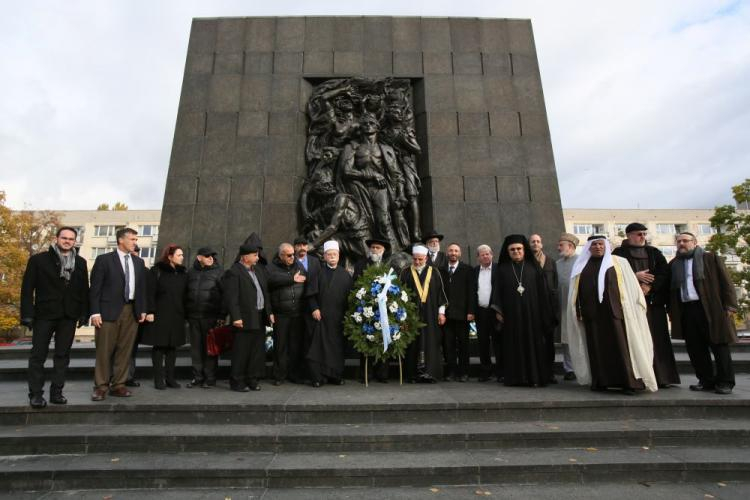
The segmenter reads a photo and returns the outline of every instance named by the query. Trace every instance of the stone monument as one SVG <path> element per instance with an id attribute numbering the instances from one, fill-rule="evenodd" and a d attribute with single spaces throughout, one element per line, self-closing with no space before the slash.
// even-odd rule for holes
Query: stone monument
<path id="1" fill-rule="evenodd" d="M 465 260 L 471 260 L 477 245 L 488 242 L 497 252 L 505 234 L 539 232 L 550 246 L 564 227 L 559 192 L 531 25 L 529 20 L 459 18 L 369 17 L 202 18 L 193 20 L 161 221 L 160 244 L 175 242 L 184 246 L 191 257 L 200 245 L 214 246 L 226 260 L 234 256 L 237 246 L 252 232 L 257 232 L 271 254 L 277 244 L 303 234 L 316 244 L 327 238 L 337 238 L 350 258 L 365 253 L 364 240 L 371 236 L 389 240 L 396 249 L 406 248 L 434 228 L 464 246 Z"/>

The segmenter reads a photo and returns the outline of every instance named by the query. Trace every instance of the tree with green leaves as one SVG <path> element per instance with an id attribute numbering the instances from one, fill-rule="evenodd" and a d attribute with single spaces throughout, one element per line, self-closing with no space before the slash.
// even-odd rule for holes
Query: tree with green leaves
<path id="1" fill-rule="evenodd" d="M 746 179 L 743 183 L 732 187 L 732 191 L 736 206 L 726 205 L 716 207 L 714 214 L 710 219 L 711 224 L 718 232 L 712 236 L 707 249 L 725 255 L 736 255 L 740 263 L 737 269 L 728 269 L 734 284 L 742 291 L 738 299 L 739 315 L 743 317 L 750 312 L 750 209 L 750 179 Z"/>

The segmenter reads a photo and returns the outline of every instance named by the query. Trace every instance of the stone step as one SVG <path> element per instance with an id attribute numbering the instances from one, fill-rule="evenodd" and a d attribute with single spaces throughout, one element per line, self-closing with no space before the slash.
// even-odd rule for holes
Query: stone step
<path id="1" fill-rule="evenodd" d="M 706 419 L 695 420 L 675 419 L 601 421 L 464 422 L 433 424 L 261 424 L 257 425 L 153 424 L 89 425 L 84 424 L 13 426 L 0 426 L 0 455 L 30 455 L 152 452 L 156 453 L 241 452 L 347 452 L 424 451 L 523 448 L 651 447 L 670 446 L 736 446 L 742 443 L 750 443 L 750 431 L 746 420 Z"/>
<path id="2" fill-rule="evenodd" d="M 387 487 L 299 488 L 233 488 L 229 487 L 197 488 L 111 489 L 45 491 L 16 491 L 4 495 L 0 492 L 0 499 L 17 500 L 37 499 L 52 500 L 57 499 L 100 500 L 105 497 L 120 500 L 212 500 L 219 499 L 308 500 L 312 499 L 347 500 L 370 498 L 397 500 L 434 500 L 438 498 L 448 498 L 452 500 L 475 500 L 480 497 L 546 500 L 574 500 L 587 499 L 630 500 L 643 498 L 656 499 L 708 499 L 712 498 L 745 500 L 750 497 L 750 481 L 693 481 L 688 477 L 685 482 L 649 481 L 628 480 L 619 482 L 605 482 L 601 481 L 541 484 L 537 482 L 492 484 L 442 485 Z"/>
<path id="3" fill-rule="evenodd" d="M 370 487 L 445 485 L 478 485 L 490 483 L 577 483 L 597 481 L 719 481 L 746 480 L 750 471 L 750 454 L 746 447 L 717 447 L 548 448 L 406 452 L 296 453 L 231 452 L 206 453 L 109 453 L 50 455 L 13 455 L 0 457 L 0 489 L 7 491 L 37 489 L 50 491 L 78 489 L 127 488 L 255 487 L 260 488 L 331 487 Z"/>
<path id="4" fill-rule="evenodd" d="M 7 380 L 23 381 L 27 380 L 28 358 L 0 360 L 0 378 Z M 92 379 L 95 361 L 92 353 L 92 357 L 78 357 L 71 359 L 67 374 L 69 379 Z M 150 379 L 153 375 L 150 353 L 139 355 L 136 360 L 136 379 Z M 750 352 L 741 351 L 732 354 L 733 366 L 736 373 L 750 373 Z M 176 373 L 179 378 L 188 379 L 192 377 L 192 363 L 188 353 L 178 357 L 176 363 Z M 681 375 L 692 375 L 694 372 L 686 353 L 675 353 L 678 371 Z M 350 358 L 345 361 L 345 379 L 360 379 L 359 368 L 359 359 Z M 228 378 L 231 363 L 229 359 L 222 357 L 219 362 L 218 378 Z M 476 379 L 480 374 L 480 358 L 471 358 L 469 376 Z M 556 374 L 560 375 L 564 374 L 562 354 L 557 354 L 554 370 Z M 390 376 L 393 380 L 398 378 L 398 364 L 392 361 L 390 369 Z M 51 373 L 53 362 L 51 353 L 44 365 L 48 378 Z M 272 367 L 272 361 L 266 360 L 266 378 L 271 378 L 273 374 Z"/>
<path id="5" fill-rule="evenodd" d="M 684 386 L 630 396 L 622 395 L 619 391 L 594 392 L 571 381 L 542 388 L 508 387 L 492 382 L 485 383 L 397 384 L 371 384 L 368 388 L 354 382 L 341 387 L 327 385 L 317 389 L 288 383 L 278 387 L 263 383 L 260 392 L 240 393 L 229 391 L 227 383 L 222 381 L 213 389 L 184 389 L 160 391 L 146 384 L 135 390 L 131 398 L 108 397 L 104 402 L 90 402 L 91 386 L 90 381 L 71 381 L 65 385 L 65 393 L 70 403 L 66 405 L 50 405 L 42 411 L 29 408 L 26 384 L 15 382 L 0 382 L 0 425 L 59 425 L 82 424 L 106 425 L 129 424 L 382 424 L 408 423 L 437 424 L 468 422 L 603 421 L 641 419 L 750 419 L 750 375 L 740 374 L 733 395 L 723 396 L 708 392 L 693 392 Z"/>

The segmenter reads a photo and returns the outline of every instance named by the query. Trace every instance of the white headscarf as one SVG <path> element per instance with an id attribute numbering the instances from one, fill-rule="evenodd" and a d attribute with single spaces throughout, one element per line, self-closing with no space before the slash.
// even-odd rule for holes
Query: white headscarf
<path id="1" fill-rule="evenodd" d="M 605 250 L 598 276 L 598 291 L 599 303 L 603 302 L 605 276 L 607 270 L 613 266 L 612 251 L 610 241 L 606 238 L 602 237 L 587 241 L 580 255 L 577 259 L 573 266 L 570 278 L 572 284 L 573 279 L 582 272 L 591 257 L 590 249 L 592 241 L 599 239 L 603 239 L 605 243 Z"/>

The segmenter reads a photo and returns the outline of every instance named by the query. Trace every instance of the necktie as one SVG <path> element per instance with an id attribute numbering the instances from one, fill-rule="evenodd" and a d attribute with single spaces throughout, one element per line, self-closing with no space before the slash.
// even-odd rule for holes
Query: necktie
<path id="1" fill-rule="evenodd" d="M 455 266 L 450 266 L 450 273 L 452 276 L 455 270 Z"/>
<path id="2" fill-rule="evenodd" d="M 125 253 L 124 258 L 124 265 L 125 281 L 124 298 L 127 303 L 130 299 L 130 282 L 129 255 Z"/>
<path id="3" fill-rule="evenodd" d="M 434 252 L 430 252 L 430 261 L 433 262 L 434 262 L 435 257 L 435 253 Z"/>

